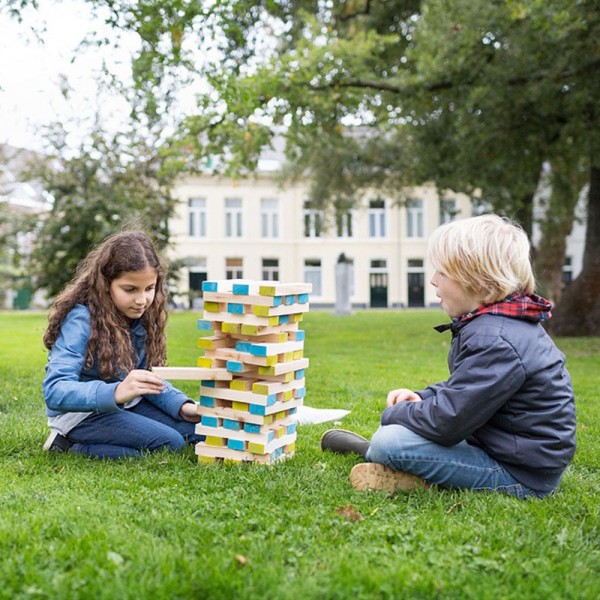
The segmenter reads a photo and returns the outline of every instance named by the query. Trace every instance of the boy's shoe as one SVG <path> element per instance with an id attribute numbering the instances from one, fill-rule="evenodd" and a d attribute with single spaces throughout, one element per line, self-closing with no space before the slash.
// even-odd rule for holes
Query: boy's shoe
<path id="1" fill-rule="evenodd" d="M 333 429 L 325 432 L 321 439 L 321 448 L 323 451 L 328 450 L 332 452 L 341 454 L 356 453 L 365 459 L 366 453 L 370 445 L 369 441 L 365 438 L 355 433 L 341 429 Z"/>
<path id="2" fill-rule="evenodd" d="M 412 491 L 418 489 L 425 489 L 431 487 L 425 481 L 411 474 L 405 472 L 393 470 L 379 463 L 361 463 L 353 467 L 350 474 L 350 482 L 353 488 L 360 491 L 367 490 L 374 490 L 385 491 L 391 493 L 399 491 Z"/>
<path id="3" fill-rule="evenodd" d="M 45 442 L 42 448 L 46 451 L 55 452 L 67 452 L 72 444 L 66 437 L 54 430 L 52 430 Z"/>

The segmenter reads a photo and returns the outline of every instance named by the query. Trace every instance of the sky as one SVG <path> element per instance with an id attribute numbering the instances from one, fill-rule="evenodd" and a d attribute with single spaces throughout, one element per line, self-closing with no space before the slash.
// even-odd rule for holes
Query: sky
<path id="1" fill-rule="evenodd" d="M 107 60 L 114 71 L 126 78 L 128 59 L 126 51 L 76 50 L 84 35 L 99 26 L 93 20 L 85 3 L 71 0 L 56 2 L 49 0 L 41 0 L 39 10 L 26 10 L 22 24 L 8 17 L 3 10 L 0 14 L 0 142 L 32 149 L 41 149 L 40 127 L 56 120 L 73 119 L 82 119 L 90 114 L 90 108 L 96 106 L 97 89 L 96 76 L 102 65 L 102 59 Z M 103 104 L 111 114 L 116 115 L 126 107 L 115 99 Z M 68 82 L 71 98 L 67 103 L 60 91 L 60 82 L 65 76 Z M 33 29 L 37 32 L 44 42 L 39 41 Z"/>

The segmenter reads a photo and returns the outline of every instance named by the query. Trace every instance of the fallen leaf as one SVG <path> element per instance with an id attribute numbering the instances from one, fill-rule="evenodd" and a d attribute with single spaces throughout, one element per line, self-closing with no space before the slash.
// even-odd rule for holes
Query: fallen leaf
<path id="1" fill-rule="evenodd" d="M 240 565 L 242 566 L 247 564 L 248 560 L 245 556 L 240 554 L 236 554 L 235 557 L 236 562 Z"/>
<path id="2" fill-rule="evenodd" d="M 344 507 L 338 507 L 335 512 L 347 518 L 351 521 L 354 522 L 363 520 L 363 516 L 351 505 L 348 505 Z"/>

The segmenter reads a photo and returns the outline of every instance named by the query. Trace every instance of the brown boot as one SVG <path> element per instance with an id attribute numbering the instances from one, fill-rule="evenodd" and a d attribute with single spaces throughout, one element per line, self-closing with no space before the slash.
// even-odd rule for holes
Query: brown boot
<path id="1" fill-rule="evenodd" d="M 350 474 L 350 482 L 353 488 L 360 491 L 367 490 L 374 490 L 385 491 L 391 493 L 398 491 L 412 491 L 418 489 L 425 489 L 431 487 L 425 481 L 411 474 L 400 471 L 395 471 L 378 463 L 361 463 L 354 466 Z"/>

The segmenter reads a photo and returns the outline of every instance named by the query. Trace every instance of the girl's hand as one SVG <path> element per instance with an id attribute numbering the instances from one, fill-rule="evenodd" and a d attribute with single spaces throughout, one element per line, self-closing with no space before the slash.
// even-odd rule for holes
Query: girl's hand
<path id="1" fill-rule="evenodd" d="M 397 389 L 389 392 L 386 400 L 387 407 L 393 406 L 399 402 L 405 401 L 414 402 L 421 402 L 422 398 L 414 392 L 408 389 Z"/>
<path id="2" fill-rule="evenodd" d="M 163 380 L 150 371 L 146 370 L 137 369 L 131 371 L 121 383 L 115 388 L 115 402 L 118 404 L 124 404 L 138 396 L 157 394 L 162 392 L 165 386 Z"/>
<path id="3" fill-rule="evenodd" d="M 182 419 L 189 422 L 196 423 L 200 422 L 201 416 L 197 413 L 196 408 L 196 403 L 191 401 L 183 404 L 180 409 L 179 413 Z"/>

